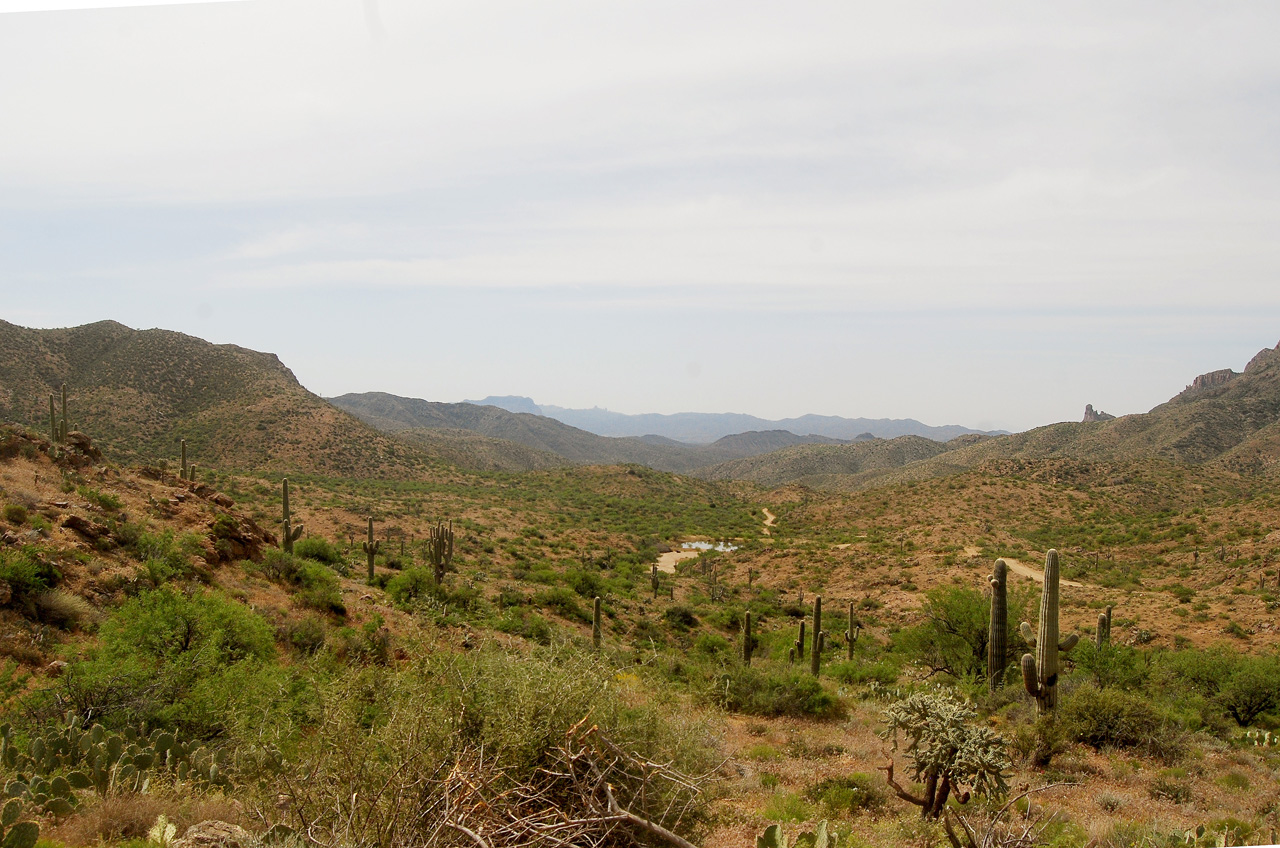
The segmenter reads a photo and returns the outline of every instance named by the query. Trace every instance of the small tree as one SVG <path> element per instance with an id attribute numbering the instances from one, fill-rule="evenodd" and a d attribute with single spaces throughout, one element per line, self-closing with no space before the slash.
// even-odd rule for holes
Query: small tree
<path id="1" fill-rule="evenodd" d="M 1004 741 L 988 728 L 970 724 L 976 713 L 970 706 L 951 695 L 940 692 L 919 692 L 890 706 L 882 716 L 887 727 L 880 738 L 892 738 L 894 751 L 898 749 L 901 736 L 905 738 L 904 754 L 909 758 L 913 780 L 923 783 L 921 795 L 914 795 L 895 781 L 893 759 L 885 768 L 888 784 L 900 798 L 921 807 L 923 817 L 936 820 L 945 811 L 948 798 L 953 795 L 961 805 L 967 802 L 973 793 L 990 797 L 1001 797 L 1009 791 L 1005 773 L 1010 767 Z"/>

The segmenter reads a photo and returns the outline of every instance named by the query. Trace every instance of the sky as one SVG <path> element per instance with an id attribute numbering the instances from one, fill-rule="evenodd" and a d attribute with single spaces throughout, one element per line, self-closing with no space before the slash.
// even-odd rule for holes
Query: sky
<path id="1" fill-rule="evenodd" d="M 60 327 L 107 319 L 275 353 L 318 395 L 377 390 L 447 402 L 509 393 L 564 407 L 600 406 L 623 412 L 744 412 L 772 419 L 813 413 L 1016 430 L 1081 417 L 1086 402 L 1115 415 L 1146 411 L 1182 390 L 1198 373 L 1242 366 L 1280 338 L 1280 7 L 1268 2 L 752 2 L 505 0 L 258 0 L 45 11 L 13 10 L 98 5 L 96 1 L 0 0 L 0 318 L 27 327 Z"/>

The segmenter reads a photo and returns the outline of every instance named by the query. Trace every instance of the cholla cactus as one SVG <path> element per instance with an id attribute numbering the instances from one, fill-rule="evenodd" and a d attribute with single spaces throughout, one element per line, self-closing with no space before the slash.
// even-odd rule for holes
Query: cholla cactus
<path id="1" fill-rule="evenodd" d="M 1036 648 L 1036 655 L 1025 654 L 1022 659 L 1022 672 L 1026 689 L 1037 701 L 1037 710 L 1040 715 L 1050 712 L 1055 708 L 1059 667 L 1058 654 L 1073 649 L 1079 638 L 1077 634 L 1072 634 L 1059 641 L 1059 558 L 1056 550 L 1049 550 L 1045 562 L 1038 634 L 1033 636 L 1030 624 L 1024 621 L 1021 625 L 1021 632 L 1025 640 Z"/>
<path id="2" fill-rule="evenodd" d="M 923 784 L 921 795 L 914 795 L 895 781 L 893 760 L 885 768 L 888 784 L 900 798 L 921 807 L 923 818 L 938 819 L 952 795 L 961 804 L 967 803 L 972 794 L 998 798 L 1008 792 L 1006 771 L 1010 768 L 1004 740 L 988 728 L 971 724 L 977 713 L 967 704 L 944 692 L 918 692 L 884 710 L 883 721 L 887 726 L 880 738 L 892 739 L 894 751 L 899 748 L 900 737 L 905 737 L 904 754 L 909 758 L 912 779 Z"/>

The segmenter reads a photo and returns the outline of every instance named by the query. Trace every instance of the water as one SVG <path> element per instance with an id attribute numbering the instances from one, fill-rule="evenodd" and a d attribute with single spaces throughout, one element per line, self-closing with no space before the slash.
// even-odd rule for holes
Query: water
<path id="1" fill-rule="evenodd" d="M 714 550 L 718 552 L 728 552 L 737 550 L 739 547 L 723 542 L 713 545 L 712 543 L 699 541 L 700 542 L 685 542 L 681 544 L 682 549 L 703 551 Z"/>

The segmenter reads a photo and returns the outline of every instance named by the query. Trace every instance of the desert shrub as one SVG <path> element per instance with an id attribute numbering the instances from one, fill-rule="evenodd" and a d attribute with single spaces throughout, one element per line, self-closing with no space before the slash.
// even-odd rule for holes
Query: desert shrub
<path id="1" fill-rule="evenodd" d="M 1068 738 L 1099 748 L 1106 746 L 1152 749 L 1163 746 L 1162 729 L 1165 720 L 1148 697 L 1111 688 L 1100 689 L 1092 685 L 1086 685 L 1075 689 L 1059 708 L 1060 720 Z"/>
<path id="2" fill-rule="evenodd" d="M 345 565 L 344 558 L 336 546 L 323 537 L 319 536 L 307 536 L 294 543 L 293 550 L 295 556 L 317 561 L 330 566 Z"/>
<path id="3" fill-rule="evenodd" d="M 1084 639 L 1070 654 L 1078 673 L 1087 674 L 1097 688 L 1113 687 L 1128 690 L 1138 689 L 1146 685 L 1150 675 L 1150 670 L 1147 655 L 1131 647 L 1107 643 L 1099 648 L 1094 641 Z"/>
<path id="4" fill-rule="evenodd" d="M 863 773 L 855 773 L 847 776 L 826 779 L 810 785 L 803 791 L 806 798 L 822 806 L 826 815 L 832 818 L 881 808 L 885 801 L 885 796 L 871 776 Z"/>
<path id="5" fill-rule="evenodd" d="M 894 639 L 895 650 L 935 672 L 944 672 L 958 679 L 983 677 L 986 672 L 989 632 L 990 601 L 978 591 L 957 586 L 943 586 L 927 591 L 922 610 L 924 620 L 922 624 L 901 631 Z M 1015 646 L 1021 644 L 1021 638 L 1017 631 L 1017 623 L 1023 618 L 1023 606 L 1019 599 L 1011 596 L 1008 601 L 1006 641 L 1012 655 Z"/>
<path id="6" fill-rule="evenodd" d="M 754 666 L 734 665 L 712 681 L 709 698 L 725 709 L 754 715 L 773 716 L 813 716 L 823 718 L 836 717 L 842 713 L 841 705 L 836 697 L 824 689 L 819 681 L 813 676 L 794 669 L 767 671 Z"/>
<path id="7" fill-rule="evenodd" d="M 0 578 L 9 584 L 12 594 L 11 603 L 27 610 L 29 614 L 35 614 L 34 602 L 36 597 L 54 587 L 61 581 L 61 573 L 54 565 L 42 559 L 34 549 L 27 547 L 16 551 L 10 550 L 0 550 Z"/>
<path id="8" fill-rule="evenodd" d="M 274 657 L 274 639 L 269 625 L 245 606 L 215 594 L 198 594 L 190 597 L 163 589 L 144 593 L 120 606 L 103 624 L 100 630 L 103 657 L 110 659 L 141 657 L 156 660 L 168 660 L 187 653 L 207 654 L 215 663 L 228 664 L 247 658 L 266 660 Z"/>
<path id="9" fill-rule="evenodd" d="M 277 548 L 269 548 L 264 553 L 262 561 L 258 566 L 259 570 L 270 580 L 280 583 L 287 583 L 294 582 L 300 563 L 297 557 Z"/>
<path id="10" fill-rule="evenodd" d="M 7 504 L 3 510 L 3 515 L 6 521 L 16 525 L 22 525 L 26 523 L 27 519 L 27 510 L 25 506 L 18 504 Z"/>
<path id="11" fill-rule="evenodd" d="M 766 801 L 762 815 L 766 820 L 781 822 L 797 822 L 806 821 L 812 818 L 814 814 L 813 807 L 808 803 L 797 793 L 781 791 L 775 791 Z"/>
<path id="12" fill-rule="evenodd" d="M 541 590 L 534 594 L 533 603 L 539 606 L 553 609 L 558 615 L 568 620 L 591 624 L 592 618 L 591 614 L 585 611 L 578 601 L 578 597 L 571 589 L 562 586 Z"/>
<path id="13" fill-rule="evenodd" d="M 387 582 L 386 590 L 394 603 L 403 608 L 409 607 L 414 601 L 431 593 L 435 585 L 433 573 L 428 568 L 410 568 L 396 575 Z"/>
<path id="14" fill-rule="evenodd" d="M 585 598 L 592 598 L 604 595 L 608 586 L 598 570 L 578 569 L 571 569 L 564 574 L 565 583 L 578 595 Z"/>
<path id="15" fill-rule="evenodd" d="M 1280 706 L 1280 658 L 1273 656 L 1260 657 L 1242 657 L 1233 672 L 1223 684 L 1215 699 L 1230 716 L 1241 726 L 1248 726 L 1260 715 Z"/>
<path id="16" fill-rule="evenodd" d="M 724 637 L 715 633 L 703 633 L 694 639 L 694 649 L 701 653 L 712 655 L 717 655 L 728 651 L 730 647 L 729 641 Z"/>
<path id="17" fill-rule="evenodd" d="M 552 625 L 543 617 L 528 610 L 511 608 L 507 610 L 501 618 L 494 625 L 496 630 L 512 635 L 516 635 L 542 645 L 550 644 L 553 633 Z"/>
<path id="18" fill-rule="evenodd" d="M 664 620 L 675 629 L 683 631 L 699 626 L 699 620 L 692 609 L 684 605 L 677 604 L 669 607 L 663 613 Z"/>
<path id="19" fill-rule="evenodd" d="M 123 501 L 116 495 L 94 489 L 86 485 L 81 485 L 76 488 L 77 493 L 89 503 L 98 507 L 107 512 L 113 512 L 123 508 Z"/>
<path id="20" fill-rule="evenodd" d="M 59 589 L 52 589 L 35 595 L 33 600 L 41 621 L 69 629 L 76 629 L 91 620 L 94 615 L 94 608 L 82 597 Z"/>
<path id="21" fill-rule="evenodd" d="M 193 570 L 193 557 L 203 552 L 199 537 L 190 533 L 177 535 L 169 528 L 159 533 L 140 532 L 132 548 L 135 556 L 142 562 L 153 585 L 158 586 L 170 580 L 190 576 Z"/>
<path id="22" fill-rule="evenodd" d="M 277 630 L 278 638 L 299 653 L 305 655 L 315 654 L 325 645 L 326 629 L 323 618 L 313 613 L 309 613 L 286 620 Z"/>
<path id="23" fill-rule="evenodd" d="M 100 626 L 101 645 L 96 655 L 71 665 L 63 677 L 63 687 L 56 700 L 46 700 L 55 716 L 67 708 L 114 728 L 141 723 L 180 729 L 198 738 L 226 733 L 241 720 L 253 726 L 266 715 L 286 723 L 272 711 L 289 709 L 288 687 L 273 678 L 280 670 L 271 663 L 275 656 L 273 633 L 267 623 L 246 607 L 217 594 L 187 596 L 165 589 L 146 592 L 122 605 Z M 250 703 L 259 716 L 249 721 L 243 711 Z"/>
<path id="24" fill-rule="evenodd" d="M 1218 647 L 1206 650 L 1189 649 L 1164 653 L 1158 658 L 1161 671 L 1173 681 L 1209 698 L 1215 697 L 1240 663 L 1240 654 Z"/>
<path id="25" fill-rule="evenodd" d="M 346 610 L 341 598 L 341 592 L 338 578 L 331 570 L 316 562 L 306 561 L 300 564 L 294 578 L 299 588 L 295 599 L 304 606 L 318 611 L 335 613 L 340 616 L 345 615 Z"/>

